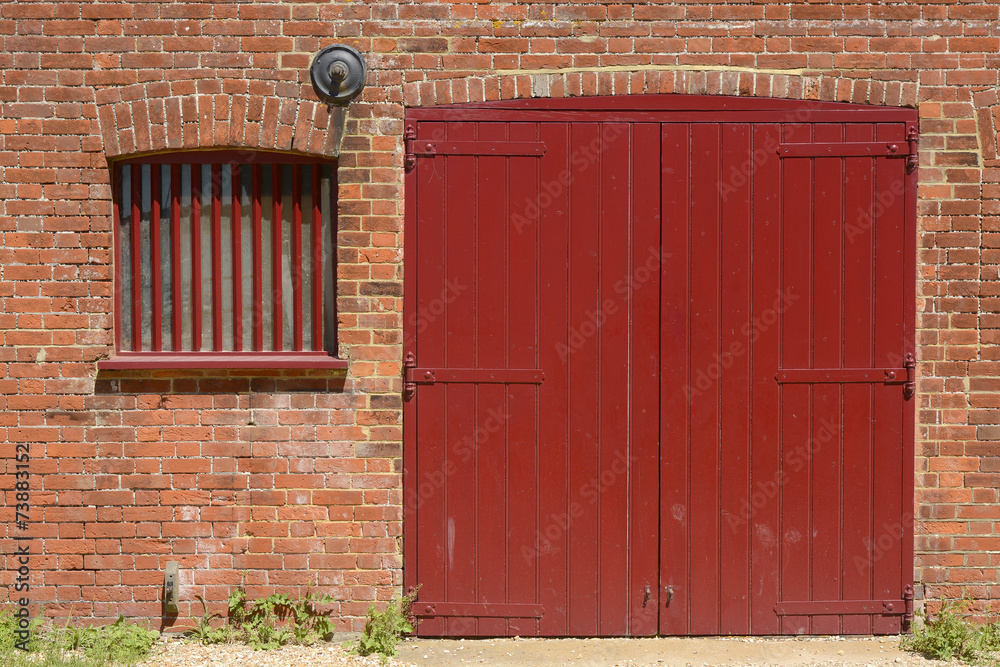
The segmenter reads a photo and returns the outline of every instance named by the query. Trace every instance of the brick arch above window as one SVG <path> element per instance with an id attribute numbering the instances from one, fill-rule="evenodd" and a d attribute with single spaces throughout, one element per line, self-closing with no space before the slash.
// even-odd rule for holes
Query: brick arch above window
<path id="1" fill-rule="evenodd" d="M 223 92 L 157 95 L 158 88 L 155 84 L 141 85 L 99 91 L 97 95 L 98 114 L 105 154 L 110 158 L 138 153 L 199 148 L 241 148 L 292 151 L 332 157 L 336 148 L 335 132 L 329 131 L 335 111 L 313 100 L 267 94 L 231 94 Z"/>

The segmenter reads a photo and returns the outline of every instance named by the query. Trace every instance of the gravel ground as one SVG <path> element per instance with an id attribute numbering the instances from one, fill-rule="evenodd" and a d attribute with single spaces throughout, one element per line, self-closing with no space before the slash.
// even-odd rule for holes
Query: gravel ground
<path id="1" fill-rule="evenodd" d="M 525 665 L 533 667 L 561 667 L 565 665 L 596 667 L 706 667 L 710 666 L 795 667 L 842 665 L 848 667 L 943 667 L 949 663 L 930 660 L 899 650 L 899 637 L 823 638 L 803 637 L 798 638 L 667 638 L 619 639 L 517 639 L 457 640 L 407 639 L 399 644 L 399 657 L 383 663 L 378 656 L 366 657 L 350 656 L 338 641 L 307 647 L 288 647 L 274 651 L 257 651 L 242 645 L 203 646 L 173 638 L 160 641 L 142 667 L 310 667 L 314 666 L 369 667 L 384 665 L 391 667 L 483 665 L 510 667 Z"/>

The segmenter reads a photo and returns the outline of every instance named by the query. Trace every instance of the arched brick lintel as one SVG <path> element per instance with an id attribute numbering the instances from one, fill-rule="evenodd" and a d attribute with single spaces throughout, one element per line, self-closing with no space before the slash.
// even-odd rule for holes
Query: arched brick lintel
<path id="1" fill-rule="evenodd" d="M 146 86 L 138 85 L 125 88 L 99 91 L 97 96 L 98 114 L 105 154 L 110 158 L 138 153 L 203 148 L 239 148 L 294 151 L 311 154 L 333 156 L 336 149 L 336 131 L 328 131 L 334 113 L 326 105 L 312 100 L 268 94 L 230 94 L 223 92 L 158 96 Z"/>
<path id="2" fill-rule="evenodd" d="M 766 72 L 735 69 L 672 69 L 638 68 L 633 70 L 601 69 L 590 71 L 577 70 L 533 73 L 499 73 L 495 75 L 413 82 L 403 85 L 404 104 L 409 107 L 459 103 L 471 103 L 523 98 L 670 93 L 743 96 L 811 100 L 892 106 L 917 106 L 919 85 L 914 81 L 891 80 L 834 76 L 820 72 Z"/>

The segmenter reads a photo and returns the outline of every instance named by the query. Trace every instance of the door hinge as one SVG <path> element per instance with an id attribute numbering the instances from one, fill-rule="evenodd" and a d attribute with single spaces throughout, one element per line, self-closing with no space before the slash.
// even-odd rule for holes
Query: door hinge
<path id="1" fill-rule="evenodd" d="M 417 368 L 415 355 L 410 351 L 405 357 L 403 363 L 404 382 L 403 387 L 403 398 L 408 401 L 412 398 L 418 385 L 431 385 L 445 383 L 489 384 L 541 384 L 544 380 L 544 372 L 540 369 L 440 368 Z"/>
<path id="2" fill-rule="evenodd" d="M 908 140 L 892 142 L 842 142 L 820 143 L 783 143 L 779 144 L 777 151 L 780 156 L 789 158 L 810 157 L 910 157 L 910 144 Z"/>
<path id="3" fill-rule="evenodd" d="M 404 131 L 405 154 L 404 159 L 404 167 L 407 172 L 415 167 L 417 157 L 426 156 L 460 155 L 469 156 L 511 156 L 540 157 L 546 153 L 546 146 L 543 142 L 492 140 L 468 141 L 456 141 L 436 139 L 417 139 L 415 124 L 408 124 Z"/>

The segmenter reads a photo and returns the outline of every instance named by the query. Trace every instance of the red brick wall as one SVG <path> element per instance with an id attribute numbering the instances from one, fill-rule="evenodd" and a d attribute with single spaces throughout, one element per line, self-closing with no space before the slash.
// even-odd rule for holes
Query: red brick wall
<path id="1" fill-rule="evenodd" d="M 400 583 L 400 388 L 403 106 L 520 97 L 667 92 L 752 95 L 920 106 L 921 126 L 918 289 L 917 580 L 929 598 L 970 593 L 984 602 L 1000 596 L 997 579 L 1000 466 L 1000 286 L 1000 173 L 995 132 L 1000 128 L 998 7 L 971 3 L 851 4 L 392 2 L 349 2 L 184 2 L 178 3 L 0 2 L 0 430 L 7 469 L 0 535 L 3 554 L 14 551 L 14 443 L 29 443 L 32 457 L 32 600 L 54 615 L 159 617 L 163 562 L 177 559 L 182 567 L 181 619 L 202 613 L 194 594 L 221 601 L 245 571 L 252 594 L 320 585 L 336 595 L 343 626 L 356 628 L 369 600 L 388 598 Z M 354 45 L 369 59 L 368 88 L 351 107 L 340 163 L 339 301 L 341 354 L 352 361 L 347 374 L 96 373 L 95 360 L 109 355 L 111 338 L 111 212 L 107 156 L 172 147 L 245 146 L 331 153 L 327 113 L 308 85 L 307 65 L 318 48 L 337 41 Z M 14 558 L 8 556 L 0 583 L 12 583 Z"/>

